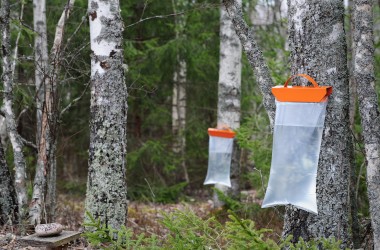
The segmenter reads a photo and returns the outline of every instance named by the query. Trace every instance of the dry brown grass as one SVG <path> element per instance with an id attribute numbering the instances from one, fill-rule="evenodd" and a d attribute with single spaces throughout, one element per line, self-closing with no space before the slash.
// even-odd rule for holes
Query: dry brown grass
<path id="1" fill-rule="evenodd" d="M 163 213 L 169 213 L 175 210 L 183 210 L 187 208 L 191 210 L 197 215 L 202 218 L 206 218 L 213 215 L 222 221 L 227 217 L 227 211 L 222 209 L 213 209 L 212 202 L 203 199 L 200 202 L 195 196 L 192 202 L 169 204 L 160 204 L 137 202 L 129 202 L 127 227 L 132 229 L 136 235 L 143 233 L 148 236 L 154 234 L 161 238 L 167 235 L 168 231 L 160 222 Z M 72 196 L 65 194 L 60 194 L 58 198 L 58 206 L 56 214 L 57 216 L 56 222 L 64 225 L 66 230 L 83 231 L 84 203 L 84 197 L 76 196 Z M 257 228 L 270 228 L 275 231 L 267 236 L 273 239 L 278 239 L 282 229 L 282 220 L 279 215 L 280 213 L 272 209 L 259 209 L 253 214 L 254 218 L 249 218 L 255 221 Z M 22 247 L 17 242 L 17 232 L 9 227 L 3 227 L 0 231 L 0 249 L 39 249 L 30 247 Z M 260 204 L 261 201 L 257 199 L 255 191 L 248 191 L 247 195 L 243 201 L 245 203 L 253 203 Z M 90 249 L 83 238 L 69 247 L 69 249 Z M 250 217 L 248 214 L 242 216 Z"/>

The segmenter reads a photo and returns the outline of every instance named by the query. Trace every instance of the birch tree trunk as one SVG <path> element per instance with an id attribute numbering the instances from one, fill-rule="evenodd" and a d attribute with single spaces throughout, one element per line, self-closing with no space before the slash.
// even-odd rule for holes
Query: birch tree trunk
<path id="1" fill-rule="evenodd" d="M 25 180 L 26 176 L 25 167 L 25 161 L 23 153 L 23 144 L 20 136 L 17 131 L 17 127 L 15 119 L 15 115 L 13 109 L 13 89 L 12 70 L 10 38 L 10 27 L 9 23 L 10 19 L 10 5 L 9 0 L 1 0 L 1 22 L 2 44 L 2 78 L 4 89 L 3 101 L 5 118 L 7 128 L 7 132 L 13 149 L 15 169 L 15 188 L 17 195 L 17 202 L 21 220 L 26 214 L 27 205 L 26 184 Z"/>
<path id="2" fill-rule="evenodd" d="M 274 118 L 275 114 L 275 101 L 273 96 L 271 92 L 271 88 L 273 87 L 273 82 L 270 75 L 268 67 L 264 59 L 261 51 L 254 37 L 253 29 L 248 26 L 243 17 L 242 9 L 242 5 L 235 0 L 222 0 L 226 8 L 228 14 L 231 19 L 235 29 L 235 31 L 239 38 L 243 49 L 252 68 L 253 68 L 257 84 L 259 85 L 261 92 L 263 96 L 263 104 L 268 114 L 271 126 L 273 127 Z"/>
<path id="3" fill-rule="evenodd" d="M 343 1 L 338 0 L 326 1 L 311 0 L 307 1 L 288 1 L 289 21 L 289 41 L 291 53 L 291 74 L 304 73 L 311 75 L 321 85 L 333 85 L 333 93 L 329 98 L 321 147 L 317 177 L 317 195 L 318 215 L 314 215 L 290 206 L 286 208 L 283 236 L 292 234 L 296 242 L 300 236 L 306 240 L 323 237 L 327 238 L 332 236 L 342 241 L 341 247 L 347 247 L 351 239 L 349 223 L 349 175 L 352 157 L 352 142 L 349 127 L 349 102 L 348 75 L 346 51 L 346 43 L 344 29 L 344 10 Z"/>
<path id="4" fill-rule="evenodd" d="M 4 116 L 0 116 L 0 141 L 2 145 L 3 148 L 6 148 L 8 139 L 7 131 L 6 127 L 6 123 L 5 118 Z"/>
<path id="5" fill-rule="evenodd" d="M 327 237 L 334 236 L 342 241 L 342 247 L 347 246 L 350 239 L 348 218 L 349 176 L 350 163 L 352 152 L 352 145 L 349 127 L 349 117 L 348 110 L 349 102 L 346 48 L 343 20 L 344 9 L 342 1 L 335 0 L 331 1 L 303 0 L 299 1 L 288 1 L 289 21 L 289 31 L 291 50 L 292 73 L 307 73 L 314 77 L 321 85 L 332 85 L 334 89 L 333 95 L 330 97 L 325 124 L 324 134 L 321 149 L 317 183 L 318 217 L 294 208 L 287 208 L 284 229 L 284 235 L 293 234 L 296 239 L 301 236 L 306 240 L 317 237 Z M 232 0 L 223 0 L 229 14 L 233 21 L 234 26 L 249 60 L 253 67 L 264 97 L 264 105 L 272 122 L 275 110 L 273 97 L 270 91 L 272 84 L 269 73 L 261 54 L 253 38 L 251 29 L 245 23 L 241 10 L 241 6 Z"/>
<path id="6" fill-rule="evenodd" d="M 45 153 L 46 143 L 46 139 L 45 132 L 48 124 L 47 123 L 46 108 L 43 113 L 45 94 L 45 82 L 47 78 L 48 70 L 48 52 L 47 41 L 46 6 L 46 0 L 33 0 L 33 19 L 34 29 L 36 33 L 34 44 L 35 78 L 36 104 L 36 143 L 38 152 L 37 159 L 36 172 L 33 185 L 33 191 L 31 203 L 29 209 L 30 224 L 40 224 L 42 220 L 43 211 L 45 207 L 46 183 L 48 168 L 48 158 Z"/>
<path id="7" fill-rule="evenodd" d="M 355 27 L 354 36 L 354 76 L 357 86 L 360 113 L 365 147 L 367 168 L 367 186 L 370 209 L 371 222 L 373 233 L 374 245 L 374 249 L 380 249 L 380 134 L 378 98 L 375 87 L 374 56 L 373 16 L 373 0 L 354 0 L 354 21 Z"/>
<path id="8" fill-rule="evenodd" d="M 37 127 L 40 126 L 40 130 L 38 136 L 38 154 L 36 172 L 34 181 L 32 199 L 29 212 L 30 220 L 31 224 L 40 224 L 42 221 L 49 222 L 53 221 L 55 213 L 56 199 L 56 139 L 58 112 L 58 96 L 57 85 L 59 69 L 60 52 L 63 36 L 64 26 L 75 0 L 70 0 L 64 10 L 57 24 L 53 46 L 51 52 L 50 59 L 45 63 L 41 54 L 41 64 L 46 64 L 43 73 L 43 77 L 40 82 L 41 86 L 37 91 L 42 94 L 43 99 L 41 105 L 42 110 L 40 118 L 37 110 L 37 117 L 40 121 L 37 120 Z M 47 40 L 46 32 L 43 41 L 36 41 L 38 47 L 43 47 Z M 46 15 L 44 10 L 45 6 L 36 9 L 42 10 L 41 15 Z M 42 214 L 46 214 L 46 218 L 42 218 Z M 42 21 L 40 21 L 38 25 L 42 25 Z M 42 52 L 46 48 L 40 48 Z M 46 17 L 41 19 L 46 21 Z M 36 53 L 39 51 L 36 48 Z"/>
<path id="9" fill-rule="evenodd" d="M 7 164 L 5 160 L 5 156 L 2 144 L 0 142 L 0 225 L 10 224 L 14 224 L 18 222 L 18 209 L 17 198 L 12 178 Z"/>
<path id="10" fill-rule="evenodd" d="M 186 141 L 185 131 L 186 125 L 186 106 L 187 102 L 186 97 L 187 67 L 183 46 L 180 46 L 178 51 L 173 80 L 172 116 L 172 130 L 174 138 L 173 148 L 173 152 L 179 156 L 183 175 L 183 179 L 187 182 L 189 182 L 188 170 L 187 169 L 185 157 Z M 181 39 L 185 39 L 186 16 L 182 14 L 175 16 L 175 35 L 177 40 Z M 187 3 L 187 0 L 172 0 L 173 9 L 175 15 L 178 12 L 183 12 Z"/>
<path id="11" fill-rule="evenodd" d="M 93 217 L 114 228 L 118 229 L 126 223 L 127 209 L 126 185 L 125 174 L 126 138 L 127 92 L 124 78 L 123 63 L 123 41 L 122 37 L 123 23 L 120 14 L 119 0 L 89 0 L 89 13 L 91 48 L 92 52 L 91 59 L 91 103 L 89 164 L 87 190 L 85 208 Z M 86 215 L 85 222 L 90 219 Z"/>
<path id="12" fill-rule="evenodd" d="M 241 60 L 242 48 L 238 37 L 235 31 L 231 20 L 225 8 L 225 6 L 221 5 L 220 26 L 220 48 L 218 94 L 218 103 L 217 126 L 220 130 L 224 127 L 228 127 L 234 130 L 238 129 L 240 126 L 240 114 L 241 74 Z M 226 193 L 229 192 L 236 197 L 239 195 L 240 187 L 239 188 L 240 168 L 240 150 L 236 141 L 234 141 L 231 166 L 231 188 L 229 191 L 226 186 L 216 184 L 214 187 Z M 214 207 L 219 207 L 223 205 L 223 202 L 219 200 L 217 193 L 214 193 Z M 241 0 L 237 0 L 237 3 L 241 5 Z"/>
<path id="13" fill-rule="evenodd" d="M 36 145 L 40 144 L 39 142 L 41 138 L 41 129 L 42 113 L 44 98 L 44 90 L 43 83 L 46 78 L 48 67 L 48 56 L 47 35 L 46 12 L 46 0 L 33 0 L 33 27 L 36 34 L 34 42 L 34 55 L 35 71 L 36 109 L 37 110 L 36 115 L 37 128 L 36 139 Z"/>

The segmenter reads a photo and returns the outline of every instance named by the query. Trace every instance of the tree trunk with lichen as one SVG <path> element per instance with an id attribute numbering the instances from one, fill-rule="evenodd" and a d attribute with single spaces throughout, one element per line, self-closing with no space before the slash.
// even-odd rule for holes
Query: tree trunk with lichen
<path id="1" fill-rule="evenodd" d="M 380 249 L 380 127 L 378 122 L 380 114 L 378 104 L 378 98 L 375 87 L 374 56 L 373 15 L 373 0 L 355 0 L 353 8 L 353 20 L 355 27 L 353 38 L 354 54 L 354 77 L 357 87 L 359 107 L 363 132 L 367 169 L 367 185 L 371 222 L 373 233 L 374 245 L 374 249 Z"/>
<path id="2" fill-rule="evenodd" d="M 190 182 L 185 158 L 186 140 L 185 132 L 186 124 L 186 110 L 187 100 L 186 93 L 187 71 L 187 64 L 185 58 L 184 46 L 178 46 L 176 61 L 173 79 L 172 115 L 172 130 L 174 139 L 173 146 L 173 151 L 178 157 L 180 159 L 179 164 L 181 167 L 183 181 Z M 175 36 L 177 40 L 185 40 L 186 15 L 181 14 L 175 17 Z M 186 0 L 172 0 L 173 9 L 175 14 L 184 11 L 188 1 Z"/>
<path id="3" fill-rule="evenodd" d="M 241 60 L 242 48 L 238 37 L 235 31 L 231 20 L 226 11 L 225 6 L 221 5 L 220 26 L 220 48 L 219 71 L 218 94 L 218 103 L 217 128 L 222 129 L 227 126 L 233 130 L 240 128 L 240 104 L 241 82 Z M 230 169 L 231 187 L 230 189 L 222 185 L 216 184 L 214 187 L 227 194 L 228 192 L 234 197 L 238 197 L 240 189 L 239 185 L 240 173 L 240 150 L 236 142 L 234 140 L 232 157 Z M 223 205 L 223 203 L 218 197 L 217 193 L 214 193 L 213 199 L 214 201 L 214 207 L 219 207 Z M 237 2 L 241 4 L 240 0 Z"/>
<path id="4" fill-rule="evenodd" d="M 17 198 L 12 178 L 5 159 L 5 156 L 2 144 L 0 142 L 0 225 L 4 225 L 8 224 L 10 225 L 18 223 L 18 209 Z"/>
<path id="5" fill-rule="evenodd" d="M 328 101 L 317 175 L 317 195 L 318 215 L 314 215 L 291 206 L 287 206 L 283 233 L 285 237 L 292 234 L 296 242 L 300 236 L 305 240 L 333 237 L 342 241 L 342 247 L 348 247 L 351 240 L 349 220 L 349 176 L 353 154 L 349 118 L 349 97 L 346 43 L 344 28 L 344 10 L 343 1 L 335 0 L 326 2 L 315 0 L 310 1 L 288 1 L 288 15 L 289 41 L 291 53 L 291 68 L 292 74 L 303 73 L 309 74 L 321 85 L 329 85 L 333 87 L 333 92 Z"/>
<path id="6" fill-rule="evenodd" d="M 120 13 L 119 0 L 89 0 L 90 39 L 92 52 L 91 59 L 91 102 L 89 164 L 85 210 L 106 225 L 119 230 L 126 222 L 127 211 L 126 167 L 125 159 L 126 155 L 126 127 L 127 105 L 127 91 L 124 78 L 123 61 L 123 41 L 122 37 L 123 25 Z M 85 222 L 89 222 L 89 217 L 85 215 Z"/>
<path id="7" fill-rule="evenodd" d="M 291 51 L 292 73 L 308 73 L 322 85 L 332 85 L 334 89 L 328 105 L 320 156 L 317 182 L 318 216 L 293 208 L 287 208 L 284 229 L 284 237 L 292 233 L 297 240 L 301 235 L 306 241 L 312 238 L 335 236 L 336 239 L 342 240 L 342 247 L 347 246 L 350 240 L 349 223 L 348 185 L 350 164 L 352 153 L 352 143 L 349 128 L 349 119 L 348 110 L 349 102 L 347 65 L 343 18 L 344 11 L 343 2 L 336 0 L 327 2 L 315 0 L 311 1 L 288 1 L 289 25 L 289 35 Z M 264 105 L 272 122 L 274 117 L 275 109 L 274 99 L 271 93 L 272 82 L 266 65 L 255 41 L 251 30 L 244 21 L 240 4 L 233 0 L 223 0 L 229 14 L 233 21 L 234 26 L 249 60 L 253 68 L 264 98 Z"/>
<path id="8" fill-rule="evenodd" d="M 349 77 L 349 94 L 350 102 L 349 109 L 350 125 L 350 129 L 353 130 L 355 122 L 356 105 L 357 95 L 356 84 L 353 73 L 354 61 L 353 32 L 354 34 L 355 26 L 353 20 L 351 17 L 346 29 L 347 45 L 347 50 Z M 360 248 L 360 227 L 358 215 L 358 204 L 356 192 L 356 186 L 358 175 L 355 164 L 352 164 L 351 168 L 350 177 L 350 203 L 351 225 L 353 248 Z M 353 0 L 348 0 L 346 8 L 346 15 L 351 16 L 352 18 L 353 11 Z M 354 144 L 355 142 L 355 138 L 352 138 Z"/>
<path id="9" fill-rule="evenodd" d="M 11 55 L 10 36 L 10 4 L 9 0 L 1 0 L 1 11 L 0 15 L 2 39 L 2 79 L 4 87 L 3 102 L 4 107 L 3 112 L 5 115 L 5 120 L 8 134 L 13 150 L 15 170 L 15 188 L 17 195 L 19 215 L 21 220 L 26 215 L 27 209 L 26 179 L 25 160 L 23 153 L 23 144 L 20 136 L 17 131 L 17 126 L 13 106 L 13 90 L 12 67 Z"/>

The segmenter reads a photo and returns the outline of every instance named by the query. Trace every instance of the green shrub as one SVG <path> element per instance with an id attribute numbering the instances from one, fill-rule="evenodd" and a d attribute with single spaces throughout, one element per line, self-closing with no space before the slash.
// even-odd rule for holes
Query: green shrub
<path id="1" fill-rule="evenodd" d="M 241 219 L 230 210 L 228 220 L 225 224 L 220 223 L 215 217 L 203 219 L 197 216 L 194 212 L 189 209 L 185 209 L 163 214 L 163 218 L 161 222 L 170 232 L 164 237 L 160 237 L 156 235 L 145 236 L 144 234 L 134 236 L 132 230 L 123 226 L 120 230 L 115 230 L 100 224 L 101 223 L 89 215 L 91 222 L 85 225 L 87 229 L 93 229 L 83 234 L 92 247 L 99 249 L 189 249 L 226 249 L 230 250 L 251 249 L 266 249 L 270 250 L 291 249 L 340 249 L 340 242 L 333 238 L 325 239 L 319 239 L 306 242 L 301 238 L 296 244 L 291 243 L 292 236 L 287 237 L 278 243 L 266 237 L 266 233 L 273 231 L 269 229 L 256 229 L 253 221 L 248 219 Z"/>
<path id="2" fill-rule="evenodd" d="M 85 223 L 87 231 L 82 234 L 87 240 L 93 248 L 98 249 L 120 250 L 125 249 L 159 249 L 158 244 L 157 237 L 154 235 L 147 237 L 143 234 L 138 235 L 134 236 L 132 230 L 122 226 L 120 230 L 116 230 L 112 228 L 100 223 L 100 220 L 95 220 L 87 211 L 86 213 L 91 222 Z"/>

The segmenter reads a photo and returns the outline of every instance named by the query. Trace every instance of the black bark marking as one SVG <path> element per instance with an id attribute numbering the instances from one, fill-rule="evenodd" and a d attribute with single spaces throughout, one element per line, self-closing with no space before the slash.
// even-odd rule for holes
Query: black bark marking
<path id="1" fill-rule="evenodd" d="M 97 12 L 95 11 L 91 12 L 89 14 L 91 17 L 91 21 L 94 21 L 97 17 Z"/>
<path id="2" fill-rule="evenodd" d="M 112 59 L 113 57 L 116 53 L 116 51 L 112 50 L 109 55 Z"/>
<path id="3" fill-rule="evenodd" d="M 4 45 L 2 45 L 2 50 L 3 56 L 7 56 L 7 51 Z"/>
<path id="4" fill-rule="evenodd" d="M 102 61 L 101 63 L 100 61 L 100 66 L 104 69 L 109 69 L 110 67 L 109 63 L 106 61 Z"/>

